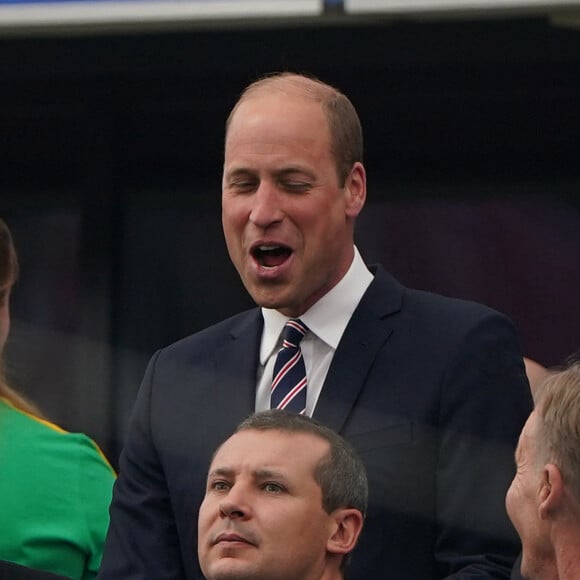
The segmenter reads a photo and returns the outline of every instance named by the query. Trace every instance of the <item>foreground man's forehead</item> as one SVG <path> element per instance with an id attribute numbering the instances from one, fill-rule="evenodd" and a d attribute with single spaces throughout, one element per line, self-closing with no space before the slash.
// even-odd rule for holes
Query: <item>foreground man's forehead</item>
<path id="1" fill-rule="evenodd" d="M 322 459 L 330 452 L 330 442 L 314 433 L 277 430 L 273 429 L 269 430 L 246 429 L 235 433 L 216 450 L 210 466 L 210 472 L 220 468 L 228 469 L 233 465 L 245 460 L 256 460 L 270 458 L 265 468 L 272 470 L 281 468 L 286 464 L 311 458 Z"/>

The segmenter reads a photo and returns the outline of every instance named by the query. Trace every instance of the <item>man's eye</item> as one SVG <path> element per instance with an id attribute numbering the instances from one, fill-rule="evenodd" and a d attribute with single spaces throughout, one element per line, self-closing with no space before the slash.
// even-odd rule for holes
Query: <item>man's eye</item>
<path id="1" fill-rule="evenodd" d="M 210 484 L 210 489 L 214 491 L 226 491 L 230 488 L 228 483 L 224 481 L 218 480 L 219 481 L 215 481 Z"/>
<path id="2" fill-rule="evenodd" d="M 283 188 L 288 191 L 293 192 L 303 192 L 309 190 L 311 186 L 309 182 L 299 181 L 287 181 L 282 183 Z"/>
<path id="3" fill-rule="evenodd" d="M 280 485 L 276 483 L 270 482 L 264 484 L 263 489 L 268 492 L 271 493 L 279 493 L 283 491 L 283 487 Z"/>
<path id="4" fill-rule="evenodd" d="M 231 183 L 230 186 L 232 190 L 240 192 L 245 192 L 254 190 L 256 187 L 256 182 L 249 180 L 242 180 L 236 181 Z"/>

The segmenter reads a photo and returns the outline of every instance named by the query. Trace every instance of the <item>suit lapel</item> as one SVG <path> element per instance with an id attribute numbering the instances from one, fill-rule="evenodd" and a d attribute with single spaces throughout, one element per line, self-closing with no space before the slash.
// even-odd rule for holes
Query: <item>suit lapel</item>
<path id="1" fill-rule="evenodd" d="M 224 432 L 230 434 L 241 420 L 254 412 L 255 400 L 257 366 L 259 358 L 259 347 L 263 324 L 263 320 L 259 309 L 253 309 L 230 331 L 228 339 L 215 353 L 214 365 L 216 381 L 212 392 L 218 394 L 212 403 L 219 409 L 220 417 L 219 423 L 225 427 Z"/>
<path id="2" fill-rule="evenodd" d="M 379 266 L 371 269 L 376 276 L 359 304 L 347 326 L 336 351 L 313 415 L 317 420 L 338 432 L 342 429 L 366 381 L 367 375 L 378 352 L 393 332 L 393 315 L 400 311 L 402 304 L 403 287 Z"/>

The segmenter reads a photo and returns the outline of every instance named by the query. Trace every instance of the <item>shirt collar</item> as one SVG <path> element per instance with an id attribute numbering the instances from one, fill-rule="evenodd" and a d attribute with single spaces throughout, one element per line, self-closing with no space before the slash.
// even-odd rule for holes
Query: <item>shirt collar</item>
<path id="1" fill-rule="evenodd" d="M 358 250 L 355 245 L 353 261 L 346 274 L 334 287 L 303 314 L 300 318 L 316 336 L 335 350 L 353 313 L 373 278 L 363 261 Z M 264 365 L 278 344 L 279 338 L 284 326 L 289 318 L 273 309 L 261 308 L 264 321 L 264 327 L 260 351 L 260 363 Z"/>

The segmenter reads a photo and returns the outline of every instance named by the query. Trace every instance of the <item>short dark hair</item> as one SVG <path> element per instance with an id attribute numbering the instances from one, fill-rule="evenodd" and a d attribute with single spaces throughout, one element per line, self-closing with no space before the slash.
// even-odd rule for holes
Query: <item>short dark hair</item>
<path id="1" fill-rule="evenodd" d="M 340 187 L 344 186 L 346 180 L 355 162 L 363 162 L 363 135 L 361 123 L 355 108 L 349 99 L 344 94 L 334 87 L 314 77 L 290 72 L 270 73 L 257 80 L 246 87 L 230 113 L 226 122 L 226 139 L 231 122 L 240 104 L 255 95 L 266 94 L 272 91 L 276 90 L 290 94 L 297 94 L 320 104 L 326 117 L 330 134 L 330 147 L 335 163 Z"/>
<path id="2" fill-rule="evenodd" d="M 254 413 L 238 425 L 236 433 L 247 430 L 267 431 L 274 430 L 291 433 L 304 433 L 311 434 L 327 441 L 330 446 L 330 451 L 319 463 L 315 469 L 314 478 L 321 488 L 323 507 L 328 514 L 339 508 L 353 508 L 359 510 L 364 517 L 367 511 L 368 495 L 368 483 L 364 464 L 352 446 L 339 434 L 309 417 L 276 409 Z"/>

